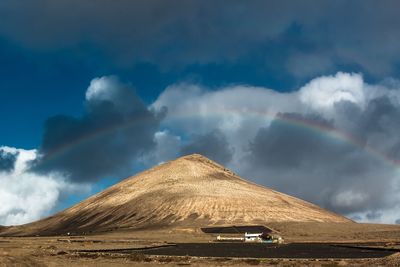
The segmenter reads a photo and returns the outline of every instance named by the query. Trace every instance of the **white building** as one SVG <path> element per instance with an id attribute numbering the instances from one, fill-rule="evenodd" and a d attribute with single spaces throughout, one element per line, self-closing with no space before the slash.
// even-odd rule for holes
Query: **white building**
<path id="1" fill-rule="evenodd" d="M 245 242 L 262 242 L 262 238 L 261 237 L 263 233 L 247 233 L 246 231 L 245 236 Z"/>

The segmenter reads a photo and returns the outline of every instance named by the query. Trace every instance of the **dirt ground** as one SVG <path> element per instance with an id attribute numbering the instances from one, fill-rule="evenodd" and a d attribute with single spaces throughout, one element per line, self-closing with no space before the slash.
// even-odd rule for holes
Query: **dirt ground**
<path id="1" fill-rule="evenodd" d="M 267 259 L 224 257 L 155 256 L 139 252 L 127 254 L 115 252 L 105 252 L 83 253 L 78 251 L 85 250 L 123 249 L 142 248 L 178 243 L 208 243 L 213 241 L 216 236 L 202 233 L 199 229 L 167 229 L 155 231 L 150 230 L 101 234 L 86 236 L 23 237 L 0 237 L 0 266 L 146 266 L 244 266 L 248 265 L 275 266 L 400 266 L 400 253 L 395 253 L 384 258 L 340 259 Z M 359 227 L 347 226 L 345 232 L 342 226 L 331 225 L 328 227 L 315 225 L 297 224 L 298 231 L 294 231 L 294 225 L 275 225 L 271 228 L 279 228 L 287 244 L 301 240 L 307 243 L 312 242 L 332 242 L 353 243 L 362 242 L 362 246 L 400 249 L 400 234 L 399 227 L 380 225 L 359 225 Z"/>

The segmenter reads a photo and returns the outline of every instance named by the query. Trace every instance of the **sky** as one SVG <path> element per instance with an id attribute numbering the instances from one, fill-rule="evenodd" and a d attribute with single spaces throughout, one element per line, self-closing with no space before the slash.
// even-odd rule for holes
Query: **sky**
<path id="1" fill-rule="evenodd" d="M 313 0 L 285 1 L 218 1 L 150 0 L 146 1 L 76 0 L 2 0 L 0 4 L 0 160 L 0 225 L 22 224 L 42 218 L 67 207 L 123 179 L 150 167 L 186 154 L 200 153 L 228 167 L 246 179 L 311 202 L 360 222 L 400 223 L 400 52 L 399 2 L 386 0 L 322 1 Z"/>

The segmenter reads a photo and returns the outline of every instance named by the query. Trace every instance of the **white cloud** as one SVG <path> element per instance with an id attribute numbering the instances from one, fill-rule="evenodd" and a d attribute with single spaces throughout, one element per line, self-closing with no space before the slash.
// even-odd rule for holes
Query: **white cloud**
<path id="1" fill-rule="evenodd" d="M 107 76 L 97 77 L 92 80 L 86 92 L 86 103 L 90 108 L 94 108 L 97 104 L 105 102 L 112 103 L 114 109 L 124 113 L 136 112 L 140 109 L 146 107 L 136 94 L 132 86 L 128 83 L 123 82 L 116 76 Z"/>
<path id="2" fill-rule="evenodd" d="M 34 160 L 37 156 L 37 150 L 27 150 L 8 147 L 0 147 L 5 151 L 14 153 L 18 151 L 18 156 L 15 163 L 15 168 L 10 172 L 0 172 L 0 225 L 13 225 L 27 223 L 41 218 L 49 214 L 56 205 L 59 199 L 61 193 L 74 192 L 88 190 L 85 186 L 79 188 L 72 184 L 68 184 L 63 177 L 59 174 L 39 175 L 31 173 L 27 171 L 29 161 Z"/>
<path id="3" fill-rule="evenodd" d="M 115 86 L 112 85 L 118 81 L 114 78 L 106 76 L 105 76 L 103 77 L 94 78 L 90 83 L 90 85 L 88 88 L 86 92 L 86 100 L 89 101 L 96 99 L 109 100 L 112 95 L 112 91 L 114 90 Z"/>
<path id="4" fill-rule="evenodd" d="M 266 88 L 241 85 L 225 87 L 215 91 L 211 91 L 203 87 L 191 84 L 177 84 L 168 87 L 151 106 L 157 109 L 166 106 L 168 110 L 167 118 L 177 122 L 185 120 L 186 130 L 194 129 L 191 124 L 197 125 L 196 131 L 208 130 L 210 126 L 218 125 L 225 129 L 237 130 L 244 120 L 257 119 L 261 123 L 267 122 L 279 112 L 295 112 L 305 114 L 309 112 L 316 112 L 327 118 L 331 118 L 335 104 L 344 101 L 352 102 L 361 108 L 365 107 L 367 101 L 378 96 L 392 94 L 397 96 L 399 92 L 389 91 L 385 87 L 371 86 L 364 83 L 362 75 L 338 72 L 335 76 L 324 76 L 315 78 L 295 92 L 283 93 Z M 195 121 L 188 124 L 188 119 Z"/>
<path id="5" fill-rule="evenodd" d="M 332 110 L 335 104 L 341 101 L 348 101 L 356 104 L 361 107 L 365 107 L 364 84 L 361 74 L 351 74 L 339 72 L 334 76 L 325 76 L 314 79 L 304 86 L 299 91 L 299 97 L 302 103 L 306 106 L 317 112 L 333 112 Z"/>

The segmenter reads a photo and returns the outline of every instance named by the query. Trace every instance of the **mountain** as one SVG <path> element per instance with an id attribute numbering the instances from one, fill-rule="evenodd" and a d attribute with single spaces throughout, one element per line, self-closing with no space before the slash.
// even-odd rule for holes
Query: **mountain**
<path id="1" fill-rule="evenodd" d="M 211 225 L 244 224 L 265 224 L 272 222 L 351 222 L 351 220 L 323 209 L 315 205 L 299 199 L 244 180 L 229 170 L 205 157 L 196 154 L 179 158 L 152 168 L 137 175 L 126 179 L 111 187 L 63 211 L 42 220 L 21 226 L 9 227 L 3 234 L 18 234 L 22 235 L 33 234 L 46 235 L 72 233 L 84 233 L 132 229 L 171 227 L 202 227 Z"/>

